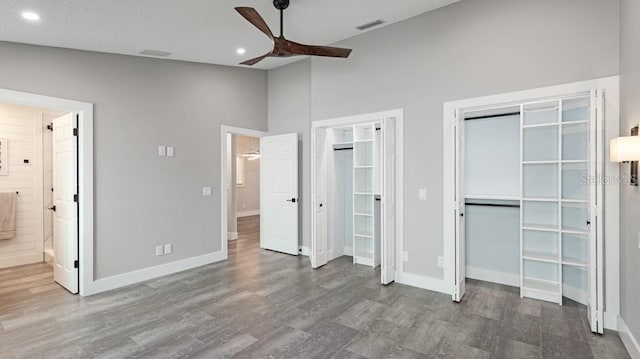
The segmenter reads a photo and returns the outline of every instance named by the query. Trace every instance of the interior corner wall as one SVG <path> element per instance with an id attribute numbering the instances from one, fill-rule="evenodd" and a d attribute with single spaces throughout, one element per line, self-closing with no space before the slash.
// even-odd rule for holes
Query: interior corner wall
<path id="1" fill-rule="evenodd" d="M 0 88 L 94 103 L 95 252 L 94 271 L 96 280 L 145 268 L 215 252 L 221 252 L 220 194 L 216 190 L 211 197 L 202 197 L 202 186 L 220 189 L 220 138 L 221 124 L 260 130 L 267 130 L 267 75 L 266 71 L 34 46 L 0 42 Z M 155 256 L 155 245 L 173 243 L 172 255 Z M 175 146 L 175 157 L 158 157 L 158 145 Z"/>
<path id="2" fill-rule="evenodd" d="M 638 238 L 640 231 L 640 224 L 638 220 L 638 213 L 640 213 L 640 187 L 630 185 L 623 183 L 620 187 L 620 277 L 621 297 L 621 316 L 632 334 L 636 339 L 640 339 L 640 308 L 637 303 L 640 296 L 640 282 L 637 275 L 640 271 L 640 252 Z M 631 128 L 640 124 L 640 44 L 637 40 L 640 36 L 640 24 L 638 20 L 640 16 L 640 3 L 636 0 L 621 0 L 620 5 L 620 18 L 621 51 L 620 62 L 621 88 L 621 136 L 628 136 Z M 621 176 L 629 177 L 629 164 L 621 164 Z"/>
<path id="3" fill-rule="evenodd" d="M 500 0 L 464 0 L 446 7 L 342 41 L 335 45 L 353 48 L 352 56 L 346 60 L 315 58 L 269 71 L 269 131 L 302 133 L 303 157 L 309 157 L 309 134 L 311 121 L 404 108 L 404 251 L 408 252 L 408 261 L 404 263 L 404 271 L 436 279 L 443 279 L 443 270 L 437 266 L 437 257 L 443 255 L 442 204 L 443 130 L 443 102 L 612 76 L 619 74 L 619 21 L 617 1 L 585 0 L 530 0 L 522 1 Z M 309 201 L 310 169 L 306 163 L 302 170 L 303 200 Z M 303 243 L 310 243 L 310 233 L 308 205 L 303 204 Z M 427 201 L 418 200 L 419 188 L 427 188 Z"/>

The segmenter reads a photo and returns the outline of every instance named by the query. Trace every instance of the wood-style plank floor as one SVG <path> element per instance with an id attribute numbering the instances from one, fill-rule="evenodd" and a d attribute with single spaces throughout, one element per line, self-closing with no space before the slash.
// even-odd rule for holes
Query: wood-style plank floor
<path id="1" fill-rule="evenodd" d="M 521 298 L 514 288 L 469 280 L 465 298 L 461 304 L 452 303 L 450 296 L 397 284 L 379 286 L 379 271 L 353 265 L 348 257 L 340 258 L 317 270 L 311 270 L 308 258 L 290 256 L 259 249 L 259 224 L 257 216 L 239 219 L 239 240 L 229 243 L 229 260 L 86 298 L 71 295 L 53 283 L 51 268 L 45 265 L 32 265 L 0 271 L 0 358 L 391 358 L 629 358 L 617 334 L 609 332 L 602 336 L 591 334 L 588 330 L 585 307 L 568 301 L 562 306 Z"/>

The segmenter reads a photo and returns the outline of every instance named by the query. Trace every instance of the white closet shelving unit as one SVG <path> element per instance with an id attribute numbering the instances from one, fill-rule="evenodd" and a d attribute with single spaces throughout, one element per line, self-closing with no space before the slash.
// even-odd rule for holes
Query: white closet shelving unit
<path id="1" fill-rule="evenodd" d="M 375 163 L 374 156 L 375 123 L 355 125 L 353 130 L 354 136 L 353 140 L 354 168 L 353 178 L 354 182 L 353 186 L 354 190 L 353 206 L 354 210 L 353 217 L 354 240 L 353 247 L 354 251 L 353 256 L 354 263 L 377 267 L 380 263 L 380 254 L 379 241 L 375 237 L 375 229 L 374 206 L 375 201 L 374 184 L 374 167 Z"/>
<path id="2" fill-rule="evenodd" d="M 521 105 L 521 189 L 520 208 L 521 234 L 520 238 L 521 258 L 520 278 L 521 296 L 534 298 L 562 304 L 563 288 L 582 288 L 586 290 L 589 240 L 590 200 L 590 187 L 586 182 L 589 165 L 590 96 L 583 96 Z"/>

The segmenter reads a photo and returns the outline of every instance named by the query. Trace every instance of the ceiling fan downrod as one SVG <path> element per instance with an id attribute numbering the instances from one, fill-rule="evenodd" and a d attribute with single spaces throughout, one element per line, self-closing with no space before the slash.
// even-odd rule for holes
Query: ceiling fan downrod
<path id="1" fill-rule="evenodd" d="M 273 0 L 273 4 L 276 9 L 280 10 L 280 38 L 284 38 L 283 33 L 284 35 L 283 24 L 284 10 L 287 9 L 290 3 L 290 0 Z"/>

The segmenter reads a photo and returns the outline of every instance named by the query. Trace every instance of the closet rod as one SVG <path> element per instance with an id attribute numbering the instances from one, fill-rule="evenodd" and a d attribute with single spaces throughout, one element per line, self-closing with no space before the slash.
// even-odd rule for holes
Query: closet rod
<path id="1" fill-rule="evenodd" d="M 480 206 L 499 207 L 519 208 L 520 208 L 520 205 L 518 204 L 502 204 L 482 203 L 465 203 L 466 206 Z"/>
<path id="2" fill-rule="evenodd" d="M 521 115 L 520 114 L 519 110 L 518 112 L 505 113 L 492 115 L 488 115 L 472 117 L 467 117 L 466 116 L 465 121 L 470 120 L 475 120 L 491 118 L 498 117 L 505 117 L 517 115 Z"/>
<path id="3" fill-rule="evenodd" d="M 343 148 L 334 148 L 334 151 L 352 150 L 353 150 L 353 147 L 347 147 Z"/>

